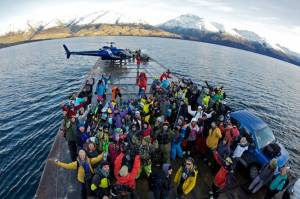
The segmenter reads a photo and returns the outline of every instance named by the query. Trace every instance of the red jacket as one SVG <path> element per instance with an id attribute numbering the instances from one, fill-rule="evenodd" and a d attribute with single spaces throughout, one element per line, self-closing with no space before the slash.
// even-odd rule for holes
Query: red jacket
<path id="1" fill-rule="evenodd" d="M 163 78 L 167 79 L 172 77 L 171 76 L 169 73 L 164 72 L 160 77 L 160 81 L 164 80 L 163 79 Z"/>
<path id="2" fill-rule="evenodd" d="M 134 161 L 133 167 L 130 173 L 128 173 L 128 175 L 123 177 L 119 175 L 119 172 L 122 166 L 122 162 L 124 155 L 124 153 L 120 153 L 122 154 L 119 154 L 115 161 L 114 174 L 116 178 L 117 182 L 116 183 L 118 184 L 127 185 L 134 190 L 136 185 L 136 181 L 135 180 L 137 176 L 140 166 L 140 155 L 136 155 Z"/>
<path id="3" fill-rule="evenodd" d="M 240 135 L 239 130 L 238 131 L 237 127 L 233 127 L 231 128 L 226 128 L 225 131 L 225 136 L 229 143 L 231 145 L 234 140 Z"/>
<path id="4" fill-rule="evenodd" d="M 217 173 L 214 179 L 214 183 L 218 188 L 223 189 L 225 187 L 228 174 L 228 170 L 225 169 L 224 166 L 222 166 Z"/>
<path id="5" fill-rule="evenodd" d="M 150 125 L 148 125 L 148 128 L 144 130 L 143 129 L 142 136 L 143 138 L 147 136 L 151 136 L 151 133 L 152 129 Z"/>
<path id="6" fill-rule="evenodd" d="M 145 92 L 146 91 L 147 85 L 147 77 L 145 73 L 143 72 L 142 71 L 139 75 L 138 80 L 138 84 L 139 88 L 145 88 Z"/>

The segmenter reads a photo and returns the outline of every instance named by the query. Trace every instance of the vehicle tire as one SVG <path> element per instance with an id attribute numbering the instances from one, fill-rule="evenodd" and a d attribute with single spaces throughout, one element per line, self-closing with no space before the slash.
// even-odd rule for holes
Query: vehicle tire
<path id="1" fill-rule="evenodd" d="M 259 167 L 255 164 L 251 164 L 249 168 L 249 176 L 252 181 L 258 174 L 259 172 Z"/>

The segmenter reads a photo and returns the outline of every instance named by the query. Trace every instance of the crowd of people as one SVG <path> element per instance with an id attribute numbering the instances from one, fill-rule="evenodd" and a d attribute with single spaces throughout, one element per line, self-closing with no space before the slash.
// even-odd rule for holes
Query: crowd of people
<path id="1" fill-rule="evenodd" d="M 71 162 L 67 163 L 58 160 L 54 160 L 58 166 L 68 169 L 77 170 L 77 179 L 81 186 L 81 192 L 82 198 L 92 195 L 100 199 L 115 198 L 135 198 L 136 183 L 141 178 L 147 178 L 149 187 L 155 199 L 168 199 L 172 185 L 176 185 L 177 199 L 190 194 L 196 185 L 198 173 L 196 161 L 201 160 L 211 167 L 215 174 L 210 193 L 210 197 L 215 198 L 232 183 L 236 166 L 243 153 L 248 150 L 249 140 L 240 135 L 237 125 L 228 116 L 229 107 L 224 102 L 226 95 L 223 87 L 213 87 L 208 85 L 199 89 L 197 85 L 190 80 L 173 78 L 169 70 L 153 80 L 150 90 L 150 94 L 146 93 L 147 89 L 147 74 L 142 72 L 138 75 L 136 83 L 139 88 L 137 96 L 128 99 L 122 95 L 122 90 L 116 86 L 112 86 L 112 92 L 108 94 L 108 87 L 110 76 L 103 74 L 93 90 L 95 79 L 89 79 L 80 93 L 73 96 L 61 105 L 64 119 L 61 131 L 69 147 Z M 264 185 L 268 184 L 266 198 L 270 198 L 283 189 L 287 181 L 287 167 L 283 167 L 279 175 L 274 177 L 276 166 L 276 159 L 272 159 L 269 164 L 264 166 L 248 188 L 250 192 L 255 193 Z M 175 162 L 180 162 L 180 166 L 172 176 Z"/>

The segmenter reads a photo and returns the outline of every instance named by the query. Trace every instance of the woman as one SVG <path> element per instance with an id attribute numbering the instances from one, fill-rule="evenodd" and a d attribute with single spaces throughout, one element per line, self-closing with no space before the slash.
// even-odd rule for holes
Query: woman
<path id="1" fill-rule="evenodd" d="M 272 178 L 277 167 L 277 160 L 275 159 L 273 159 L 261 169 L 259 173 L 256 177 L 252 182 L 248 188 L 248 190 L 252 192 L 253 194 L 257 192 L 261 187 L 269 182 Z"/>
<path id="2" fill-rule="evenodd" d="M 279 192 L 283 190 L 285 186 L 288 182 L 288 177 L 287 172 L 289 169 L 289 167 L 284 167 L 280 169 L 280 174 L 275 177 L 271 182 L 267 189 L 265 197 L 265 199 L 270 199 L 274 196 Z"/>
<path id="3" fill-rule="evenodd" d="M 194 159 L 190 157 L 186 159 L 185 164 L 185 165 L 180 167 L 177 171 L 174 180 L 175 184 L 177 184 L 178 185 L 177 190 L 177 194 L 179 198 L 184 194 L 185 195 L 186 195 L 191 192 L 194 188 L 196 184 L 196 180 L 198 172 L 195 165 L 194 164 Z"/>
<path id="4" fill-rule="evenodd" d="M 100 162 L 103 158 L 103 154 L 99 154 L 96 158 L 88 158 L 85 151 L 83 150 L 79 150 L 79 154 L 77 160 L 73 162 L 69 163 L 64 163 L 57 160 L 54 161 L 56 165 L 66 169 L 70 169 L 77 170 L 77 179 L 81 185 L 81 198 L 85 199 L 90 191 L 90 184 L 94 170 L 92 166 Z"/>

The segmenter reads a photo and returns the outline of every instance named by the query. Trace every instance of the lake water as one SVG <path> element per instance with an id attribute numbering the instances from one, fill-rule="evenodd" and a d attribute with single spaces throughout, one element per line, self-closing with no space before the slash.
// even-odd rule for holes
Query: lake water
<path id="1" fill-rule="evenodd" d="M 65 57 L 62 44 L 67 44 L 70 49 L 90 50 L 99 48 L 109 41 L 114 41 L 121 47 L 133 49 L 141 48 L 152 57 L 172 70 L 203 85 L 205 80 L 215 85 L 224 85 L 228 98 L 228 103 L 235 109 L 248 109 L 265 120 L 272 128 L 277 138 L 283 143 L 290 153 L 290 164 L 294 175 L 298 175 L 300 171 L 299 158 L 300 144 L 300 68 L 296 66 L 275 59 L 236 49 L 197 42 L 156 38 L 130 37 L 90 37 L 88 38 L 76 38 L 46 41 L 26 44 L 0 49 L 0 171 L 0 198 L 32 198 L 37 188 L 44 164 L 53 142 L 62 118 L 59 105 L 71 92 L 77 91 L 84 80 L 91 66 L 96 62 L 97 58 L 93 57 L 71 57 L 68 61 Z"/>

